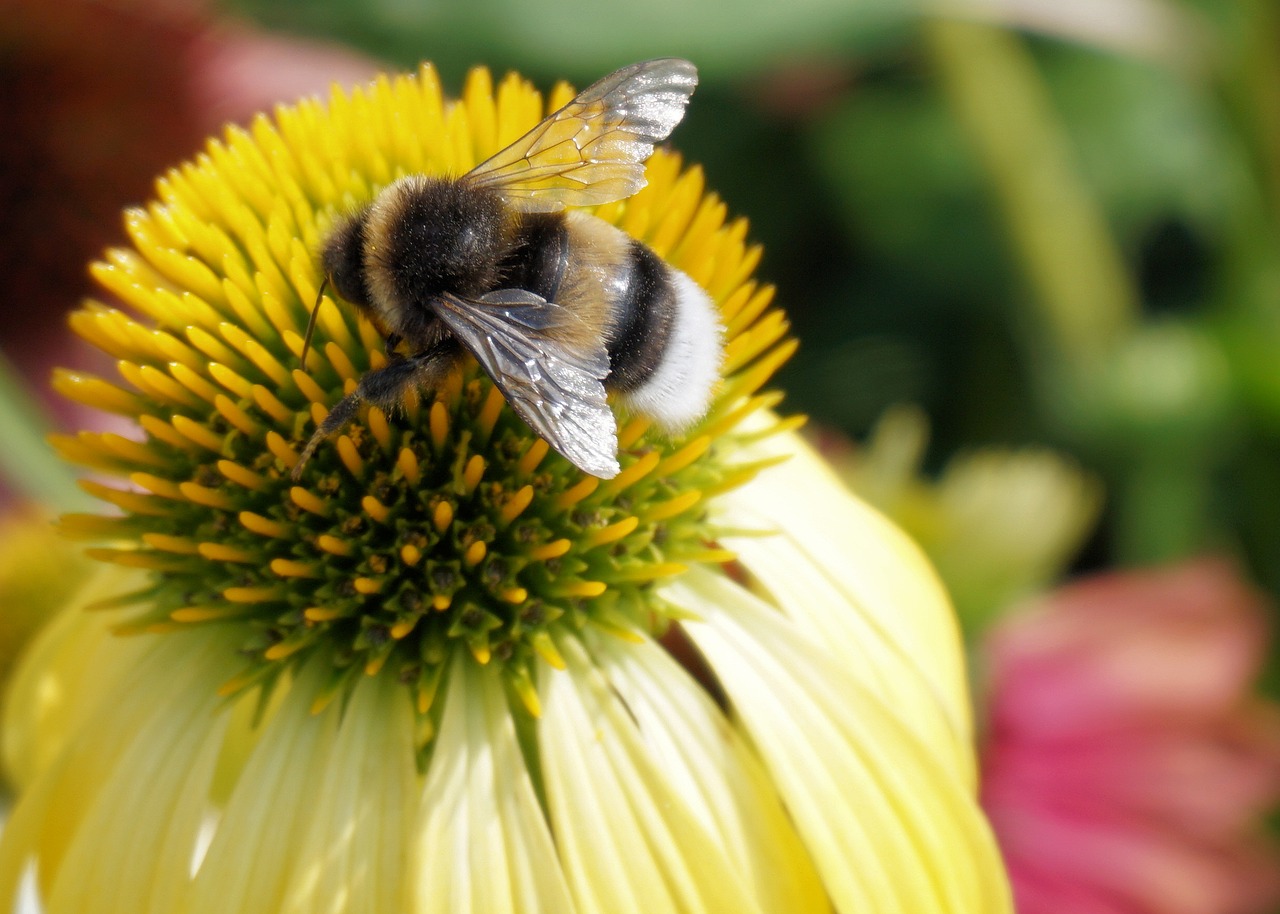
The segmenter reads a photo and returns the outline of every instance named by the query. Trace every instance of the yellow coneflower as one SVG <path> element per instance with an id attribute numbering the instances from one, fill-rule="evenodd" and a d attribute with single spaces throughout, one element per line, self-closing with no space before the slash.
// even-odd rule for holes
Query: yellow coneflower
<path id="1" fill-rule="evenodd" d="M 751 278 L 760 254 L 694 169 L 664 151 L 648 161 L 648 186 L 630 199 L 595 209 L 695 279 L 719 306 L 726 330 L 725 377 L 706 420 L 674 440 L 624 416 L 619 435 L 621 472 L 608 482 L 585 476 L 534 436 L 475 367 L 392 416 L 373 408 L 317 453 L 296 483 L 290 473 L 312 428 L 363 372 L 384 363 L 381 339 L 345 308 L 325 306 L 315 337 L 321 368 L 297 369 L 303 329 L 320 284 L 315 251 L 331 224 L 404 173 L 463 173 L 572 97 L 562 85 L 545 100 L 522 79 L 473 71 L 459 102 L 446 101 L 430 66 L 417 73 L 277 111 L 210 143 L 202 155 L 159 180 L 157 201 L 126 216 L 134 247 L 113 251 L 93 272 L 127 311 L 92 302 L 72 319 L 81 336 L 118 358 L 122 383 L 64 371 L 55 383 L 69 397 L 136 419 L 137 438 L 85 432 L 56 442 L 66 457 L 120 481 L 84 483 L 118 511 L 63 518 L 65 534 L 103 542 L 90 553 L 111 564 L 38 642 L 13 685 L 9 762 L 23 788 L 0 843 L 0 896 L 30 879 L 49 914 L 112 912 L 780 912 L 1003 912 L 1010 905 L 1002 867 L 975 801 L 969 715 L 955 622 L 932 572 L 901 533 L 853 498 L 771 409 L 780 397 L 763 389 L 795 347 L 770 289 Z"/>

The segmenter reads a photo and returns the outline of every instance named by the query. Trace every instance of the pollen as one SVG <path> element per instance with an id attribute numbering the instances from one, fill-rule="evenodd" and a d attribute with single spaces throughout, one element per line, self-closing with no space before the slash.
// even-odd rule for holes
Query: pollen
<path id="1" fill-rule="evenodd" d="M 743 457 L 741 444 L 794 421 L 742 431 L 743 420 L 777 403 L 765 385 L 794 350 L 785 316 L 773 307 L 773 290 L 751 278 L 760 255 L 697 170 L 661 149 L 648 162 L 648 185 L 631 198 L 595 210 L 700 282 L 721 310 L 726 342 L 723 383 L 706 419 L 679 436 L 661 435 L 642 417 L 619 415 L 620 473 L 606 483 L 581 473 L 532 432 L 473 363 L 432 390 L 410 392 L 397 410 L 363 409 L 339 436 L 322 444 L 294 480 L 290 477 L 315 426 L 367 371 L 388 363 L 379 334 L 342 302 L 324 297 L 306 365 L 299 364 L 303 335 L 323 279 L 314 253 L 336 220 L 406 173 L 465 173 L 486 152 L 531 128 L 555 106 L 514 76 L 502 82 L 503 104 L 495 106 L 486 74 L 473 76 L 463 101 L 446 99 L 430 66 L 416 75 L 301 103 L 210 141 L 204 154 L 158 180 L 155 201 L 125 214 L 131 247 L 110 250 L 91 271 L 109 301 L 92 301 L 70 319 L 76 333 L 117 361 L 117 378 L 60 370 L 53 384 L 65 397 L 135 422 L 132 434 L 84 432 L 54 439 L 59 452 L 110 480 L 82 483 L 109 511 L 63 518 L 64 535 L 99 542 L 91 556 L 149 573 L 154 586 L 120 599 L 135 613 L 120 632 L 190 631 L 206 624 L 236 631 L 245 668 L 219 690 L 229 696 L 315 661 L 333 666 L 313 707 L 324 708 L 361 677 L 385 676 L 406 685 L 420 714 L 430 712 L 448 662 L 498 666 L 521 705 L 537 714 L 535 662 L 565 666 L 555 645 L 558 632 L 589 627 L 626 639 L 667 625 L 653 588 L 699 564 L 729 563 L 734 555 L 720 547 L 708 503 L 763 468 Z M 434 123 L 430 136 L 403 137 L 404 125 Z"/>

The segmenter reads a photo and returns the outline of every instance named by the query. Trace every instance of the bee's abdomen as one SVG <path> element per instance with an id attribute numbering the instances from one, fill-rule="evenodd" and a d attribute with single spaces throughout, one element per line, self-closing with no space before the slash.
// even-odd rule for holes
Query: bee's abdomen
<path id="1" fill-rule="evenodd" d="M 667 349 L 676 312 L 676 291 L 671 270 L 651 249 L 633 240 L 615 278 L 618 295 L 613 304 L 613 326 L 608 343 L 611 371 L 608 381 L 610 387 L 621 393 L 628 393 L 639 387 L 652 376 L 660 364 Z"/>
<path id="2" fill-rule="evenodd" d="M 705 415 L 718 379 L 722 357 L 722 333 L 716 307 L 704 290 L 687 275 L 673 268 L 642 243 L 631 241 L 619 277 L 618 295 L 614 303 L 613 329 L 608 346 L 612 369 L 606 383 L 628 408 L 647 416 L 668 431 L 681 431 Z"/>

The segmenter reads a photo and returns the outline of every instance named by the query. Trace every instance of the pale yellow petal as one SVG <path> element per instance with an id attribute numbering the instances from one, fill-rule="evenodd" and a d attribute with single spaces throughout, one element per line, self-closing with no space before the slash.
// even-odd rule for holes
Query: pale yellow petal
<path id="1" fill-rule="evenodd" d="M 435 744 L 422 797 L 420 820 L 412 854 L 415 910 L 421 914 L 571 914 L 574 910 L 551 836 L 517 740 L 515 725 L 496 669 L 478 667 L 468 657 L 453 662 L 441 728 Z"/>
<path id="2" fill-rule="evenodd" d="M 576 640 L 566 639 L 558 644 L 569 666 L 563 672 L 543 666 L 539 680 L 544 712 L 538 726 L 538 745 L 551 820 L 570 888 L 580 914 L 712 914 L 758 912 L 749 882 L 736 871 L 722 845 L 688 807 L 638 733 L 633 718 Z"/>
<path id="3" fill-rule="evenodd" d="M 418 786 L 414 764 L 413 723 L 410 702 L 400 685 L 384 676 L 361 680 L 343 711 L 341 724 L 327 750 L 307 762 L 318 770 L 319 790 L 307 803 L 310 820 L 301 843 L 290 849 L 290 877 L 283 904 L 276 910 L 283 914 L 371 914 L 407 910 L 403 886 L 409 863 L 407 851 Z"/>
<path id="4" fill-rule="evenodd" d="M 120 677 L 113 690 L 94 692 L 98 700 L 90 719 L 22 795 L 0 839 L 0 898 L 11 898 L 29 858 L 37 861 L 41 893 L 58 911 L 111 910 L 122 899 L 111 891 L 96 892 L 92 908 L 78 896 L 81 886 L 93 886 L 86 868 L 102 864 L 117 867 L 110 885 L 127 887 L 133 910 L 144 910 L 150 892 L 157 899 L 169 898 L 174 890 L 172 863 L 178 859 L 177 879 L 185 878 L 218 743 L 213 714 L 216 686 L 230 673 L 227 639 L 206 634 L 139 639 L 144 648 L 127 675 Z M 148 844 L 160 855 L 154 860 L 133 853 Z M 130 803 L 142 803 L 142 813 L 131 813 Z"/>
<path id="5" fill-rule="evenodd" d="M 324 766 L 316 762 L 329 757 L 336 744 L 341 709 L 333 704 L 321 714 L 312 714 L 310 709 L 319 675 L 310 668 L 294 683 L 276 714 L 266 725 L 231 794 L 193 884 L 187 914 L 222 914 L 226 912 L 275 912 L 281 910 L 300 875 L 310 871 L 309 863 L 298 856 L 315 822 L 317 805 L 323 805 Z"/>
<path id="6" fill-rule="evenodd" d="M 72 734 L 93 717 L 94 708 L 104 695 L 112 692 L 117 681 L 135 667 L 139 656 L 149 645 L 149 638 L 112 638 L 107 630 L 121 618 L 119 613 L 85 612 L 86 604 L 142 588 L 148 581 L 144 574 L 111 567 L 99 569 L 27 648 L 6 688 L 2 734 L 6 769 L 16 785 L 24 788 L 57 756 Z"/>
<path id="7" fill-rule="evenodd" d="M 761 911 L 767 914 L 819 913 L 830 909 L 825 891 L 808 855 L 756 755 L 702 687 L 668 653 L 652 641 L 630 644 L 609 636 L 590 637 L 588 643 L 601 671 L 635 720 L 640 736 L 687 808 L 721 844 L 740 877 L 747 882 Z"/>
<path id="8" fill-rule="evenodd" d="M 909 732 L 880 696 L 864 687 L 819 644 L 792 622 L 739 585 L 710 571 L 696 569 L 667 591 L 672 601 L 703 619 L 682 624 L 707 659 L 767 767 L 841 914 L 916 914 L 920 912 L 1000 914 L 1011 909 L 1007 886 L 995 845 L 970 789 L 954 768 L 948 768 Z"/>
<path id="9" fill-rule="evenodd" d="M 951 605 L 923 554 L 904 534 L 866 504 L 853 497 L 825 463 L 795 434 L 769 436 L 747 451 L 755 459 L 791 454 L 790 459 L 765 471 L 747 487 L 726 494 L 720 502 L 726 526 L 778 531 L 781 537 L 724 537 L 725 546 L 738 551 L 746 567 L 758 576 L 784 612 L 829 649 L 843 665 L 863 671 L 865 685 L 879 692 L 921 739 L 973 781 L 972 730 L 961 641 Z"/>

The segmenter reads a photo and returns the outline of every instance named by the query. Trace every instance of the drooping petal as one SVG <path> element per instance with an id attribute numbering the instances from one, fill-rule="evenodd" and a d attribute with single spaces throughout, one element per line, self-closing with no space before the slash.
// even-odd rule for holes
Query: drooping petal
<path id="1" fill-rule="evenodd" d="M 233 669 L 226 638 L 184 635 L 139 639 L 144 649 L 126 675 L 121 675 L 110 692 L 99 692 L 90 723 L 79 730 L 19 802 L 0 839 L 0 899 L 12 898 L 29 858 L 37 857 L 41 891 L 52 912 L 148 911 L 148 898 L 162 909 L 189 872 L 220 741 L 220 726 L 215 719 L 216 687 Z M 106 882 L 98 882 L 94 873 L 110 875 Z"/>
<path id="2" fill-rule="evenodd" d="M 975 783 L 970 716 L 959 634 L 949 601 L 923 555 L 900 531 L 864 503 L 849 495 L 829 468 L 796 434 L 766 437 L 748 450 L 752 457 L 766 459 L 792 454 L 789 460 L 760 474 L 750 487 L 725 494 L 721 518 L 728 527 L 778 531 L 777 536 L 726 536 L 723 540 L 778 603 L 780 609 L 802 629 L 827 646 L 828 650 L 910 728 L 941 760 L 958 769 L 969 784 Z"/>
<path id="3" fill-rule="evenodd" d="M 421 813 L 413 846 L 411 878 L 416 911 L 427 914 L 571 914 L 574 910 L 551 836 L 517 739 L 515 725 L 497 670 L 479 667 L 467 658 L 459 658 L 452 664 L 444 714 L 422 796 Z"/>
<path id="4" fill-rule="evenodd" d="M 405 696 L 384 684 L 361 682 L 345 711 L 337 702 L 318 714 L 311 713 L 317 670 L 309 669 L 294 685 L 264 729 L 230 796 L 204 860 L 194 880 L 188 911 L 192 914 L 220 914 L 227 911 L 270 911 L 375 912 L 404 910 L 403 872 L 408 820 L 413 812 L 412 725 Z"/>
<path id="5" fill-rule="evenodd" d="M 859 682 L 821 645 L 766 603 L 727 578 L 696 569 L 664 590 L 669 600 L 701 618 L 682 625 L 708 661 L 772 776 L 840 914 L 859 912 L 1008 912 L 1008 891 L 993 840 L 957 764 L 949 769 L 910 732 L 881 697 Z"/>
<path id="6" fill-rule="evenodd" d="M 701 686 L 670 655 L 651 640 L 631 644 L 608 636 L 589 638 L 590 649 L 601 670 L 634 719 L 642 739 L 685 804 L 712 834 L 717 836 L 740 876 L 747 884 L 764 914 L 817 913 L 829 910 L 829 901 L 808 853 L 801 842 L 758 758 Z"/>
<path id="7" fill-rule="evenodd" d="M 376 914 L 407 909 L 402 886 L 410 866 L 407 838 L 416 807 L 417 778 L 414 770 L 413 723 L 410 704 L 397 684 L 380 677 L 362 679 L 343 710 L 341 724 L 326 753 L 309 762 L 320 769 L 320 787 L 312 803 L 311 823 L 301 844 L 292 850 L 296 860 L 280 914 Z"/>
<path id="8" fill-rule="evenodd" d="M 642 739 L 628 711 L 577 640 L 566 639 L 559 645 L 569 667 L 563 672 L 543 666 L 539 691 L 545 696 L 538 740 L 550 816 L 572 894 L 580 914 L 718 914 L 722 912 L 758 912 L 748 881 L 739 874 L 720 841 L 691 810 Z"/>
<path id="9" fill-rule="evenodd" d="M 17 787 L 24 787 L 56 758 L 73 734 L 93 718 L 104 693 L 113 691 L 116 682 L 136 667 L 140 656 L 149 646 L 148 639 L 110 637 L 108 631 L 119 619 L 119 613 L 85 612 L 85 607 L 95 601 L 138 589 L 147 583 L 139 572 L 106 567 L 98 571 L 31 643 L 6 688 L 2 734 L 6 772 Z"/>

